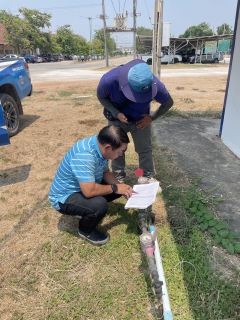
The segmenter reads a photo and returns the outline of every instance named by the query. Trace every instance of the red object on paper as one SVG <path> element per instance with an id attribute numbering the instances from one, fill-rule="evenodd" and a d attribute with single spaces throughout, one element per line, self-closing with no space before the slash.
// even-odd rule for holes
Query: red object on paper
<path id="1" fill-rule="evenodd" d="M 143 170 L 140 168 L 139 168 L 135 171 L 135 175 L 138 177 L 142 177 L 143 175 Z"/>

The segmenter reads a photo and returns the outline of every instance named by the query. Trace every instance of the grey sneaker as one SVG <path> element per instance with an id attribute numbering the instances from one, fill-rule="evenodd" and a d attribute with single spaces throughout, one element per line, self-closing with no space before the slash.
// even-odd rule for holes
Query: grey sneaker
<path id="1" fill-rule="evenodd" d="M 91 244 L 96 245 L 101 245 L 106 244 L 109 240 L 109 236 L 101 232 L 96 229 L 95 229 L 89 233 L 84 232 L 79 229 L 78 228 L 78 233 L 80 237 L 90 242 Z"/>
<path id="2" fill-rule="evenodd" d="M 122 177 L 118 177 L 120 178 L 116 178 L 120 184 L 124 184 L 124 178 Z"/>
<path id="3" fill-rule="evenodd" d="M 160 181 L 156 180 L 155 178 L 151 177 L 152 178 L 148 178 L 148 183 L 150 183 L 159 182 L 159 186 L 157 192 L 157 193 L 161 193 L 162 192 L 162 188 L 160 186 Z"/>

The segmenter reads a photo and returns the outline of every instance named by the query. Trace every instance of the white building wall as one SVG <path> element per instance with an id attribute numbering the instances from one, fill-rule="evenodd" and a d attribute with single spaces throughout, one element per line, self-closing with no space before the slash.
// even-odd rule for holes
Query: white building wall
<path id="1" fill-rule="evenodd" d="M 240 158 L 240 61 L 240 24 L 240 0 L 238 0 L 234 33 L 231 59 L 229 69 L 228 79 L 222 116 L 220 131 L 220 136 L 224 143 Z"/>

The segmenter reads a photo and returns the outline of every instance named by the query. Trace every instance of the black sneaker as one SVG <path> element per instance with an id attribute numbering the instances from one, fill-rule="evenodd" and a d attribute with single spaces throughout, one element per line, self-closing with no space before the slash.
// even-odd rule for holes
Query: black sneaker
<path id="1" fill-rule="evenodd" d="M 95 229 L 89 233 L 84 232 L 78 229 L 78 233 L 81 238 L 85 239 L 91 243 L 91 244 L 96 245 L 101 245 L 106 244 L 109 240 L 109 236 L 101 232 L 96 229 Z"/>

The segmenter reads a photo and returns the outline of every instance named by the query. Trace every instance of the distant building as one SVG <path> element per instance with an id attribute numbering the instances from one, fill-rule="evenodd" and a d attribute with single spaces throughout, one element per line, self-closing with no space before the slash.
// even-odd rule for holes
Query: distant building
<path id="1" fill-rule="evenodd" d="M 133 47 L 127 47 L 121 46 L 117 46 L 116 49 L 117 51 L 121 51 L 123 53 L 132 54 L 133 52 Z"/>
<path id="2" fill-rule="evenodd" d="M 14 49 L 13 46 L 9 45 L 5 45 L 4 36 L 5 28 L 3 24 L 1 22 L 0 25 L 0 57 L 2 57 L 6 55 L 7 54 L 9 54 L 14 53 Z"/>

